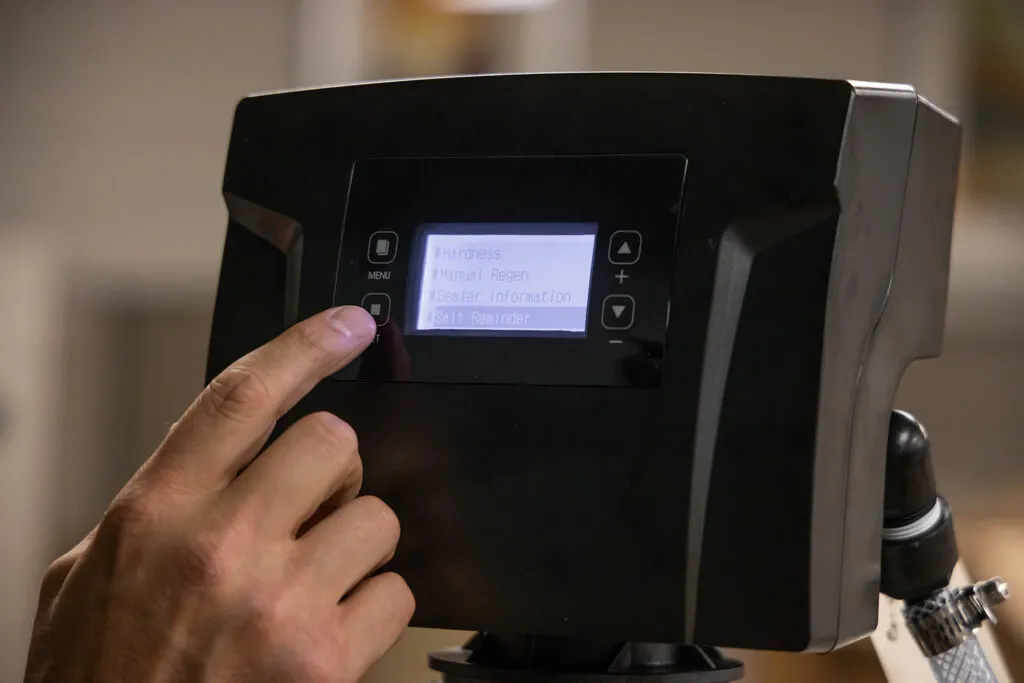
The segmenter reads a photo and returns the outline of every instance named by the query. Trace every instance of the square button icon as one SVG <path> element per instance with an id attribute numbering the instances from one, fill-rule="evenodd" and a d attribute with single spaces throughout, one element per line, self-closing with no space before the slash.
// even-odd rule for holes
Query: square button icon
<path id="1" fill-rule="evenodd" d="M 378 327 L 386 325 L 390 318 L 390 312 L 391 300 L 389 295 L 385 293 L 369 293 L 364 296 L 360 306 L 368 311 L 375 321 Z"/>
<path id="2" fill-rule="evenodd" d="M 367 257 L 369 262 L 376 264 L 387 264 L 393 262 L 397 256 L 398 242 L 398 234 L 392 231 L 379 231 L 372 234 L 368 244 Z"/>

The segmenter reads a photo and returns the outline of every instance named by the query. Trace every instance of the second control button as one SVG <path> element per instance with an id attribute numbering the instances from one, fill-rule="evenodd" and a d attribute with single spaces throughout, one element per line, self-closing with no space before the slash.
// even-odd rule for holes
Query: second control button
<path id="1" fill-rule="evenodd" d="M 635 314 L 635 301 L 631 295 L 616 294 L 607 296 L 604 300 L 602 308 L 602 325 L 609 330 L 627 330 L 633 326 Z"/>
<path id="2" fill-rule="evenodd" d="M 361 303 L 361 307 L 368 311 L 375 321 L 378 327 L 386 325 L 390 318 L 390 312 L 391 300 L 389 295 L 385 293 L 371 293 L 365 295 Z"/>

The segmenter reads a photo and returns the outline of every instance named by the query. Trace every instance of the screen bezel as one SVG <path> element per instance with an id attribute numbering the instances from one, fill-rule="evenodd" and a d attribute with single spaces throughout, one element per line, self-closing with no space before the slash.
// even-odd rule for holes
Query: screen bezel
<path id="1" fill-rule="evenodd" d="M 427 157 L 358 160 L 353 166 L 340 245 L 334 303 L 358 305 L 367 291 L 386 292 L 391 298 L 390 321 L 378 327 L 378 337 L 356 362 L 334 375 L 335 379 L 390 383 L 525 385 L 546 386 L 659 387 L 669 322 L 670 294 L 687 158 L 677 154 L 630 155 Z M 410 247 L 418 226 L 428 223 L 596 223 L 598 227 L 586 337 L 425 335 L 406 332 L 410 271 L 414 265 Z M 614 233 L 629 230 L 641 231 L 644 242 L 641 263 L 626 267 L 631 277 L 623 286 L 612 277 L 621 268 L 602 255 Z M 630 329 L 605 329 L 601 319 L 604 303 L 609 293 L 629 293 L 635 300 L 635 322 Z M 393 231 L 400 237 L 396 260 L 382 269 L 366 262 L 367 241 L 376 231 Z"/>

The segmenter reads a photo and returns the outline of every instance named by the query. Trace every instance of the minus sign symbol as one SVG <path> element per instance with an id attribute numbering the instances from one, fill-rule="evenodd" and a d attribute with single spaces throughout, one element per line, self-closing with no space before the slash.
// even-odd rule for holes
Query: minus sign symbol
<path id="1" fill-rule="evenodd" d="M 622 344 L 624 340 L 618 339 L 607 340 L 609 344 Z"/>

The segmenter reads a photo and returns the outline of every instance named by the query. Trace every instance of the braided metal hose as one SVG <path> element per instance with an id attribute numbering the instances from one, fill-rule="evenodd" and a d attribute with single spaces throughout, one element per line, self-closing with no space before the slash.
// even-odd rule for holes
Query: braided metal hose
<path id="1" fill-rule="evenodd" d="M 929 658 L 928 660 L 936 680 L 941 683 L 998 683 L 985 655 L 976 637 L 972 633 L 964 642 L 950 650 Z"/>
<path id="2" fill-rule="evenodd" d="M 985 621 L 997 622 L 992 607 L 1006 600 L 1009 594 L 1006 582 L 995 578 L 965 588 L 948 588 L 938 591 L 926 599 L 906 604 L 903 610 L 908 629 L 928 661 L 938 683 L 998 683 L 996 678 L 974 633 Z"/>

